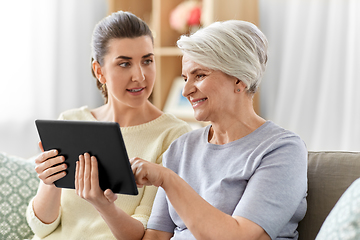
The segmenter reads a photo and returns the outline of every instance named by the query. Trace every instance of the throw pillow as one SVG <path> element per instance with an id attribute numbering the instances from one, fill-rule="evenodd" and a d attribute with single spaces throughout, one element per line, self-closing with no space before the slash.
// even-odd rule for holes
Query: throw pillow
<path id="1" fill-rule="evenodd" d="M 344 193 L 338 201 L 324 222 L 315 240 L 356 240 L 360 239 L 360 179 L 358 179 L 351 184 L 351 185 Z"/>
<path id="2" fill-rule="evenodd" d="M 37 175 L 34 169 L 35 165 L 32 161 L 9 155 L 0 152 L 0 238 L 5 240 L 9 239 L 13 240 L 31 238 L 33 233 L 27 223 L 25 215 L 26 209 L 32 197 L 36 194 L 39 182 Z"/>

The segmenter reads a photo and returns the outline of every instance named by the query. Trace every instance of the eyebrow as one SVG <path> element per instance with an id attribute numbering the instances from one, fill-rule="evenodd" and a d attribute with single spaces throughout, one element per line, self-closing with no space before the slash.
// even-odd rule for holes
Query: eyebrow
<path id="1" fill-rule="evenodd" d="M 195 72 L 202 71 L 209 72 L 209 70 L 200 68 L 196 68 L 192 70 L 191 70 L 190 74 L 192 75 L 197 73 Z M 181 74 L 182 77 L 187 77 L 183 74 Z"/>
<path id="2" fill-rule="evenodd" d="M 154 55 L 153 53 L 149 53 L 149 54 L 143 56 L 142 58 L 147 58 L 151 56 L 155 56 Z"/>
<path id="3" fill-rule="evenodd" d="M 189 73 L 191 74 L 195 74 L 197 72 L 203 70 L 199 68 L 196 68 L 194 69 Z"/>
<path id="4" fill-rule="evenodd" d="M 119 55 L 121 56 L 116 57 L 116 59 L 123 59 L 130 60 L 133 58 L 131 57 L 125 56 Z M 141 57 L 143 58 L 147 58 L 154 55 L 153 53 L 148 53 L 150 54 L 147 54 Z"/>

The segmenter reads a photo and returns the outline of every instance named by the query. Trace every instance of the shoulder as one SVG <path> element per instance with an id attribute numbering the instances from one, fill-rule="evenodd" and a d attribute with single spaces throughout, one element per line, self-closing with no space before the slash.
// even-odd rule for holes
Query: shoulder
<path id="1" fill-rule="evenodd" d="M 175 141 L 174 141 L 172 145 L 177 145 L 184 146 L 184 144 L 189 145 L 193 145 L 195 141 L 197 143 L 199 143 L 203 141 L 198 141 L 203 138 L 203 135 L 207 133 L 208 129 L 211 126 L 207 126 L 205 127 L 204 127 L 196 129 L 191 129 L 191 131 L 188 131 L 181 136 Z"/>
<path id="2" fill-rule="evenodd" d="M 297 146 L 301 148 L 306 148 L 305 142 L 300 138 L 300 136 L 293 132 L 289 130 L 283 128 L 270 121 L 267 121 L 264 125 L 262 129 L 260 129 L 259 134 L 256 136 L 261 140 L 263 144 L 267 144 L 270 146 L 277 147 L 285 145 L 292 145 Z"/>
<path id="3" fill-rule="evenodd" d="M 125 136 L 129 139 L 135 139 L 140 138 L 145 141 L 145 140 L 150 141 L 153 143 L 161 143 L 162 148 L 164 152 L 169 146 L 173 141 L 182 135 L 192 130 L 189 124 L 177 118 L 170 114 L 164 114 L 149 122 L 143 124 L 127 127 L 122 127 L 121 129 L 123 136 Z"/>
<path id="4" fill-rule="evenodd" d="M 171 164 L 178 165 L 180 160 L 183 156 L 187 156 L 191 152 L 195 152 L 204 150 L 206 142 L 204 141 L 204 137 L 207 133 L 209 126 L 193 130 L 189 132 L 185 133 L 172 142 L 166 152 L 165 157 L 163 161 L 164 166 L 174 169 L 176 167 Z"/>
<path id="5" fill-rule="evenodd" d="M 171 114 L 167 113 L 163 113 L 159 118 L 161 118 L 162 122 L 161 124 L 165 124 L 170 126 L 179 127 L 185 127 L 189 129 L 191 129 L 190 125 L 186 122 L 178 118 Z"/>
<path id="6" fill-rule="evenodd" d="M 174 115 L 166 113 L 162 114 L 158 119 L 154 120 L 154 125 L 151 127 L 156 130 L 162 132 L 166 132 L 167 134 L 171 134 L 175 136 L 175 138 L 179 137 L 185 133 L 192 131 L 192 129 L 188 123 L 175 117 Z"/>
<path id="7" fill-rule="evenodd" d="M 271 122 L 267 122 L 267 126 L 264 127 L 257 138 L 256 147 L 254 144 L 254 152 L 261 156 L 262 163 L 275 164 L 284 164 L 288 166 L 294 166 L 299 169 L 305 169 L 307 166 L 307 159 L 308 153 L 305 142 L 300 138 L 300 136 L 293 132 L 285 129 Z"/>
<path id="8" fill-rule="evenodd" d="M 60 114 L 59 119 L 62 120 L 89 120 L 94 121 L 96 120 L 91 113 L 91 112 L 87 106 L 83 106 L 83 107 L 71 109 L 65 111 Z"/>
<path id="9" fill-rule="evenodd" d="M 261 130 L 263 135 L 275 137 L 280 137 L 293 136 L 297 136 L 297 134 L 278 125 L 271 121 L 267 121 L 264 125 L 260 127 Z"/>

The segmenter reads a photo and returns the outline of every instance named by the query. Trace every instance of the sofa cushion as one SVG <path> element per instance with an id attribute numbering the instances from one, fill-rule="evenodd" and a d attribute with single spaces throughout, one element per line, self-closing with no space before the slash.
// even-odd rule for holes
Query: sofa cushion
<path id="1" fill-rule="evenodd" d="M 9 239 L 13 240 L 30 238 L 33 234 L 26 221 L 25 212 L 28 205 L 32 197 L 36 194 L 39 182 L 37 175 L 34 169 L 35 165 L 33 161 L 24 159 L 17 157 L 8 155 L 0 152 L 0 239 Z"/>
<path id="2" fill-rule="evenodd" d="M 360 240 L 360 179 L 356 179 L 341 197 L 326 219 L 321 228 L 319 233 L 316 238 L 316 240 L 327 240 L 331 239 L 352 240 Z"/>
<path id="3" fill-rule="evenodd" d="M 299 232 L 299 240 L 314 240 L 324 221 L 338 200 L 345 191 L 356 179 L 360 177 L 360 152 L 309 152 L 308 163 L 308 194 L 307 198 L 308 206 L 307 212 L 303 220 L 299 224 L 298 230 Z"/>

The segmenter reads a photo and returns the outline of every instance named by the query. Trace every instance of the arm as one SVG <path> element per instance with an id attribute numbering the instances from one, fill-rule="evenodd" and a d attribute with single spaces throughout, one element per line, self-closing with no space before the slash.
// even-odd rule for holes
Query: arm
<path id="1" fill-rule="evenodd" d="M 43 152 L 35 159 L 36 166 L 35 169 L 41 181 L 36 196 L 32 200 L 27 208 L 26 215 L 27 221 L 33 232 L 40 237 L 45 237 L 56 229 L 60 222 L 60 207 L 61 189 L 55 188 L 54 182 L 66 174 L 62 171 L 66 168 L 66 164 L 61 164 L 65 158 L 57 156 L 57 151 L 55 150 L 44 152 L 44 151 L 40 142 L 39 144 L 40 148 Z M 54 166 L 58 164 L 61 165 Z"/>
<path id="2" fill-rule="evenodd" d="M 136 181 L 140 185 L 153 185 L 162 187 L 174 208 L 196 239 L 244 239 L 248 240 L 255 239 L 270 239 L 266 232 L 258 225 L 251 221 L 241 217 L 235 216 L 233 217 L 222 212 L 211 205 L 200 196 L 181 178 L 175 173 L 169 169 L 143 160 L 138 158 L 134 158 L 130 160 Z M 156 239 L 153 233 L 146 233 L 146 239 Z"/>
<path id="3" fill-rule="evenodd" d="M 57 218 L 59 214 L 61 191 L 61 189 L 57 188 L 54 184 L 55 181 L 61 178 L 66 174 L 64 171 L 68 165 L 62 164 L 65 160 L 63 156 L 57 156 L 57 150 L 52 150 L 44 152 L 41 142 L 39 145 L 43 153 L 38 156 L 35 160 L 36 165 L 35 170 L 38 174 L 41 181 L 38 191 L 33 201 L 33 207 L 35 215 L 44 223 L 47 224 L 54 222 Z M 61 165 L 54 166 L 58 164 Z"/>
<path id="4" fill-rule="evenodd" d="M 146 230 L 144 237 L 142 240 L 170 240 L 173 235 L 172 233 L 150 229 Z"/>
<path id="5" fill-rule="evenodd" d="M 76 169 L 75 183 L 76 193 L 95 207 L 109 227 L 113 234 L 118 239 L 141 239 L 145 232 L 143 224 L 139 221 L 131 217 L 114 204 L 117 197 L 109 188 L 104 193 L 99 186 L 98 167 L 96 157 L 90 157 L 89 153 L 79 156 L 79 161 L 77 162 Z"/>

